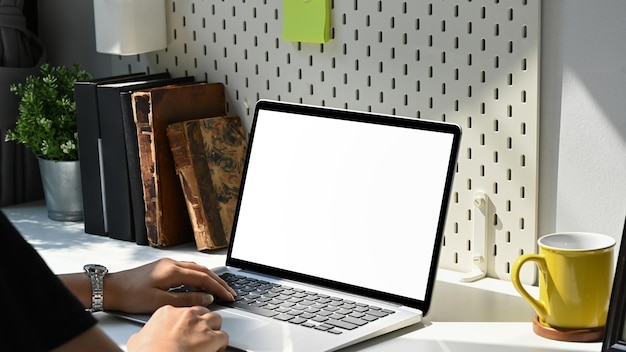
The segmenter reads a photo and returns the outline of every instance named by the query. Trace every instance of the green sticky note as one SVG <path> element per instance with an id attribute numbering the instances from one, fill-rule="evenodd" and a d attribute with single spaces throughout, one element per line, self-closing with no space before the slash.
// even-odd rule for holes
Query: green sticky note
<path id="1" fill-rule="evenodd" d="M 283 0 L 283 18 L 282 39 L 288 41 L 318 43 L 324 43 L 328 41 L 330 36 L 330 0 Z"/>

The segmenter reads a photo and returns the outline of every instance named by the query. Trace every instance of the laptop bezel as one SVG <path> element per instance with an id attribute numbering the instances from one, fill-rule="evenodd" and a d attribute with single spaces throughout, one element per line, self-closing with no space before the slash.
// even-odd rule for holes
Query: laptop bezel
<path id="1" fill-rule="evenodd" d="M 461 129 L 458 125 L 452 123 L 402 117 L 391 115 L 351 110 L 292 103 L 261 99 L 256 104 L 249 136 L 247 153 L 243 170 L 240 190 L 232 228 L 231 237 L 226 259 L 227 266 L 259 273 L 266 275 L 319 286 L 405 306 L 420 310 L 424 316 L 428 313 L 430 306 L 436 276 L 453 181 L 456 170 L 457 159 L 460 145 Z M 250 155 L 253 146 L 258 114 L 260 110 L 266 110 L 299 114 L 383 125 L 416 128 L 423 130 L 450 133 L 453 137 L 445 184 L 430 267 L 424 300 L 415 299 L 317 277 L 302 274 L 277 268 L 250 262 L 232 257 L 232 251 L 235 238 L 239 213 L 239 205 L 243 196 Z"/>

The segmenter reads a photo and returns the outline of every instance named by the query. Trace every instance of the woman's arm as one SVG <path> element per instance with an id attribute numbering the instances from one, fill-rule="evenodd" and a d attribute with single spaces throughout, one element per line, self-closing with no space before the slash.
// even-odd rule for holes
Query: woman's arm
<path id="1" fill-rule="evenodd" d="M 188 352 L 203 351 L 224 351 L 228 344 L 229 338 L 227 334 L 220 330 L 222 321 L 218 314 L 210 312 L 207 308 L 197 306 L 193 307 L 177 308 L 167 305 L 157 310 L 143 328 L 129 339 L 127 347 L 129 352 L 158 351 Z M 55 352 L 116 352 L 121 351 L 117 344 L 113 341 L 96 325 L 53 350 Z"/>
<path id="2" fill-rule="evenodd" d="M 168 289 L 184 285 L 213 293 L 224 300 L 233 301 L 235 293 L 224 281 L 206 267 L 190 262 L 181 262 L 166 258 L 148 264 L 131 269 L 107 274 L 104 279 L 103 306 L 104 310 L 115 310 L 133 313 L 150 313 L 164 305 L 181 306 L 207 306 L 213 302 L 213 295 L 203 292 L 172 292 Z M 91 283 L 89 277 L 84 273 L 74 273 L 57 275 L 65 285 L 82 303 L 87 308 L 91 307 Z"/>
<path id="3" fill-rule="evenodd" d="M 122 351 L 118 345 L 96 325 L 83 333 L 66 342 L 66 343 L 53 350 L 53 352 L 82 352 L 86 351 L 95 352 L 115 352 Z"/>

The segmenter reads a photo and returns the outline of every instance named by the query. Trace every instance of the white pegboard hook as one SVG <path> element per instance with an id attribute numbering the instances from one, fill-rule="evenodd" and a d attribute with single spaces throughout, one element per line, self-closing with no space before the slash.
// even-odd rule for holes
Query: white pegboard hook
<path id="1" fill-rule="evenodd" d="M 486 276 L 487 272 L 487 256 L 486 258 L 488 229 L 489 205 L 490 202 L 488 196 L 483 192 L 478 191 L 474 195 L 473 201 L 474 209 L 473 223 L 472 256 L 472 268 L 469 272 L 462 274 L 461 281 L 470 282 L 480 279 Z"/>

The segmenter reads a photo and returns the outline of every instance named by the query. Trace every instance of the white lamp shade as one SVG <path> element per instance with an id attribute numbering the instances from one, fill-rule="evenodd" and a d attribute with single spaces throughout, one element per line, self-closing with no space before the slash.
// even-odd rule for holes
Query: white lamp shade
<path id="1" fill-rule="evenodd" d="M 167 38 L 165 4 L 165 0 L 94 0 L 94 14 L 96 41 L 96 51 L 103 53 L 122 55 L 132 55 L 165 49 L 167 45 Z"/>

